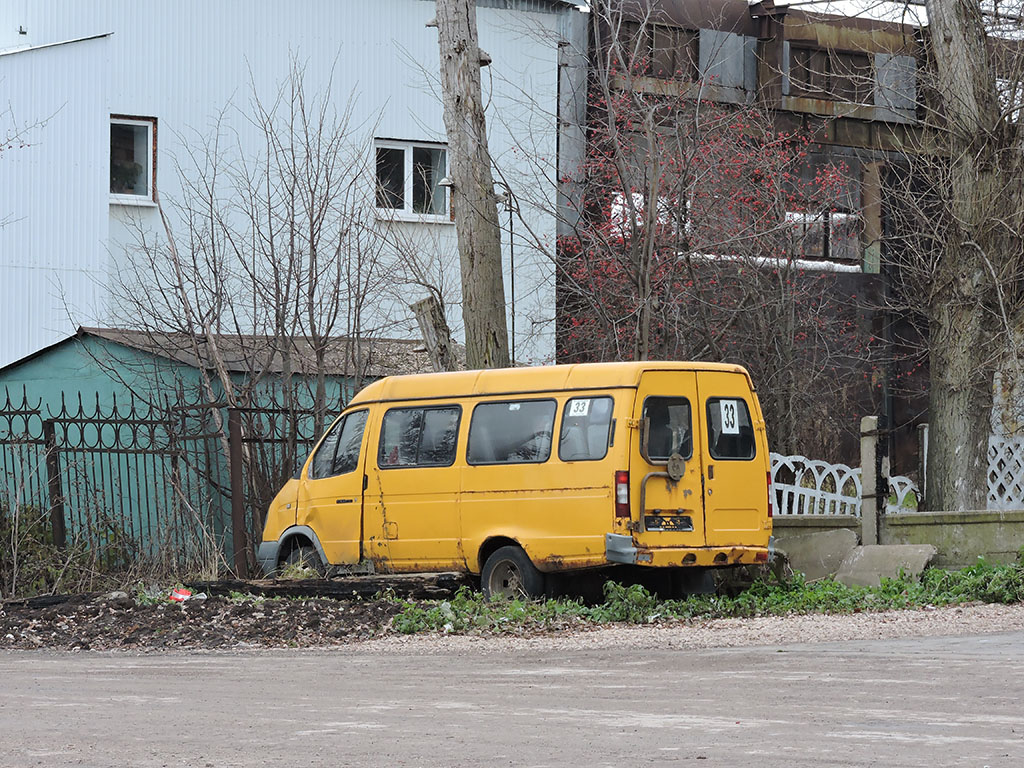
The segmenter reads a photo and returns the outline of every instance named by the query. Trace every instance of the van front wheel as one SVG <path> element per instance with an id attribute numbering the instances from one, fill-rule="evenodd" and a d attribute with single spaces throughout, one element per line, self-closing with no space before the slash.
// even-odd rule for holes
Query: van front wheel
<path id="1" fill-rule="evenodd" d="M 516 546 L 505 546 L 498 549 L 487 558 L 481 574 L 481 586 L 484 596 L 489 599 L 497 596 L 505 598 L 529 598 L 541 596 L 544 591 L 544 577 L 536 568 L 522 549 Z"/>
<path id="2" fill-rule="evenodd" d="M 279 576 L 285 571 L 313 571 L 318 577 L 323 576 L 325 569 L 316 549 L 312 545 L 302 544 L 292 548 L 286 557 L 281 560 L 277 575 Z"/>

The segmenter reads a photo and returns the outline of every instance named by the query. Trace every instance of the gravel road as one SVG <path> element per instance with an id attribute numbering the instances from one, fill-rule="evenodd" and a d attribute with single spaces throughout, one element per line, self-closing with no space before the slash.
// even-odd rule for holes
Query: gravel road
<path id="1" fill-rule="evenodd" d="M 1024 622 L 1024 608 L 973 607 L 846 617 L 827 616 L 711 622 L 670 627 L 624 627 L 532 638 L 396 637 L 305 649 L 235 647 L 217 650 L 173 650 L 145 653 L 0 650 L 0 764 L 5 768 L 248 768 L 256 766 L 475 766 L 503 766 L 616 768 L 636 764 L 782 768 L 964 767 L 1017 768 L 1024 764 L 1024 631 L 1005 631 Z"/>
<path id="2" fill-rule="evenodd" d="M 433 653 L 468 648 L 498 652 L 521 649 L 539 650 L 610 649 L 623 648 L 648 649 L 694 649 L 733 648 L 785 644 L 989 634 L 1024 631 L 1024 604 L 1003 605 L 974 604 L 939 608 L 844 615 L 807 615 L 710 620 L 692 623 L 671 623 L 642 626 L 615 625 L 604 628 L 528 637 L 486 636 L 395 635 L 360 642 L 361 649 L 385 651 L 400 649 L 409 652 Z"/>

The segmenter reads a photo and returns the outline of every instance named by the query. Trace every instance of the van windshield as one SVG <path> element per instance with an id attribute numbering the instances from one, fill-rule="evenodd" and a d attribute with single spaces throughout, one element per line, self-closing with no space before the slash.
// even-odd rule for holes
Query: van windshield
<path id="1" fill-rule="evenodd" d="M 692 457 L 692 429 L 691 408 L 689 400 L 683 397 L 652 397 L 644 399 L 643 418 L 650 420 L 647 441 L 648 456 L 655 460 L 667 460 L 672 454 L 677 453 L 686 460 Z"/>

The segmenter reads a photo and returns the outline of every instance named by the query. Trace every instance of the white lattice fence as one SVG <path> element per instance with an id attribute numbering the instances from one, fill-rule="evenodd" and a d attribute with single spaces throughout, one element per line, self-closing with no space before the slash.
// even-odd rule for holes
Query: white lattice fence
<path id="1" fill-rule="evenodd" d="M 989 440 L 988 484 L 988 509 L 993 510 L 1019 509 L 1024 506 L 1024 437 L 1004 438 L 992 436 Z"/>
<path id="2" fill-rule="evenodd" d="M 860 516 L 861 494 L 861 469 L 841 464 L 834 464 L 801 456 L 787 456 L 771 453 L 771 461 L 775 514 L 787 516 L 810 515 L 847 515 Z M 890 477 L 889 496 L 896 499 L 887 505 L 887 511 L 894 512 L 908 508 L 916 508 L 919 492 L 915 483 L 905 476 Z"/>

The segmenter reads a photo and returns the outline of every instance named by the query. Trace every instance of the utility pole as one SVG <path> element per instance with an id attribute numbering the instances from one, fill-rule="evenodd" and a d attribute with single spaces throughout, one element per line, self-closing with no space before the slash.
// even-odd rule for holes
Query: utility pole
<path id="1" fill-rule="evenodd" d="M 448 140 L 448 158 L 461 269 L 467 368 L 495 368 L 509 366 L 509 356 L 501 257 L 501 238 L 482 99 L 480 69 L 491 60 L 478 46 L 475 0 L 436 0 L 444 119 Z"/>

